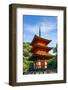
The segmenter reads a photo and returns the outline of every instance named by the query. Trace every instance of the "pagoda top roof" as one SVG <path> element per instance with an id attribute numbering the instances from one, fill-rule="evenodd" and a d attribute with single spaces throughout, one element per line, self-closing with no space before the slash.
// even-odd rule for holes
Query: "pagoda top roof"
<path id="1" fill-rule="evenodd" d="M 36 35 L 35 35 L 31 43 L 32 46 L 34 42 L 40 40 L 47 44 L 50 42 L 51 42 L 51 40 L 45 39 Z"/>

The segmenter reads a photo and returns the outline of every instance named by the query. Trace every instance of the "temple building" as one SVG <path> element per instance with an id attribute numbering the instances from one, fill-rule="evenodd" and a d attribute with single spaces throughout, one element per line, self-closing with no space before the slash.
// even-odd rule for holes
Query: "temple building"
<path id="1" fill-rule="evenodd" d="M 34 58 L 33 63 L 34 67 L 34 71 L 39 71 L 37 70 L 43 71 L 47 70 L 48 66 L 48 60 L 49 60 L 53 57 L 50 53 L 49 55 L 49 51 L 53 48 L 52 47 L 48 47 L 48 45 L 51 41 L 52 40 L 45 39 L 41 37 L 41 32 L 39 28 L 39 36 L 35 35 L 31 43 L 32 47 L 31 53 L 32 51 L 32 57 Z"/>

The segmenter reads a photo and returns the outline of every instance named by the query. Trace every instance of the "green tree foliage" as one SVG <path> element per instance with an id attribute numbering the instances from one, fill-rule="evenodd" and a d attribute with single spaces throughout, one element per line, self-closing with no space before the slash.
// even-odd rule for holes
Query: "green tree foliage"
<path id="1" fill-rule="evenodd" d="M 25 42 L 27 43 L 23 43 L 23 72 L 26 73 L 32 68 L 33 68 L 33 61 L 30 60 L 31 55 L 32 57 L 31 50 L 31 46 L 29 42 Z"/>
<path id="2" fill-rule="evenodd" d="M 53 48 L 53 53 L 56 53 L 57 55 L 57 45 L 56 43 L 56 47 Z"/>
<path id="3" fill-rule="evenodd" d="M 48 68 L 51 69 L 57 69 L 57 44 L 56 47 L 53 48 L 53 53 L 55 53 L 54 57 L 50 60 L 49 60 L 48 64 Z"/>

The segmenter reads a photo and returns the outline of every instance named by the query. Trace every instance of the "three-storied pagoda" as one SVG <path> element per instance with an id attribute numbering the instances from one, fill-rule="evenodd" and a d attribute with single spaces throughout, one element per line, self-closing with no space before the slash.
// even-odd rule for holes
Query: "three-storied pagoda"
<path id="1" fill-rule="evenodd" d="M 41 32 L 39 28 L 39 36 L 35 35 L 31 43 L 32 47 L 32 51 L 31 49 L 32 53 L 32 56 L 34 59 L 33 63 L 34 61 L 33 65 L 34 63 L 34 71 L 38 71 L 39 70 L 45 72 L 43 71 L 47 70 L 48 60 L 50 60 L 53 56 L 49 54 L 49 52 L 52 48 L 51 47 L 47 47 L 47 46 L 51 41 L 52 40 L 45 39 L 41 37 Z"/>

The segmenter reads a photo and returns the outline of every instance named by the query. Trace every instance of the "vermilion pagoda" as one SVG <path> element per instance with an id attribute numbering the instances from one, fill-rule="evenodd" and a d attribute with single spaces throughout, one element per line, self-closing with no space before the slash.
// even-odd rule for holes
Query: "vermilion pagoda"
<path id="1" fill-rule="evenodd" d="M 35 35 L 31 43 L 32 47 L 32 51 L 31 49 L 32 53 L 32 57 L 34 58 L 34 70 L 43 70 L 47 69 L 48 60 L 50 60 L 53 56 L 48 53 L 52 48 L 51 47 L 47 47 L 47 46 L 51 41 L 52 40 L 48 40 L 41 37 L 41 33 L 39 29 L 39 36 Z"/>

